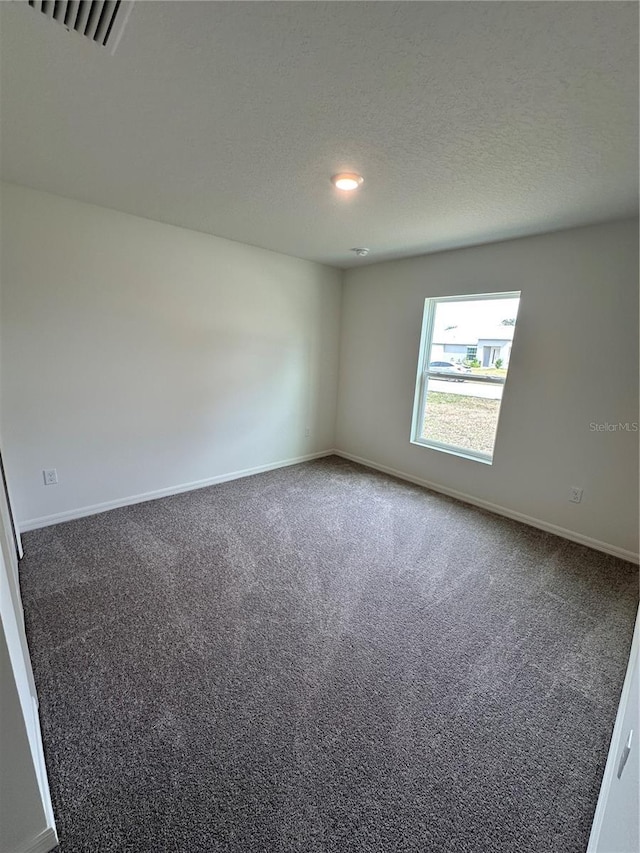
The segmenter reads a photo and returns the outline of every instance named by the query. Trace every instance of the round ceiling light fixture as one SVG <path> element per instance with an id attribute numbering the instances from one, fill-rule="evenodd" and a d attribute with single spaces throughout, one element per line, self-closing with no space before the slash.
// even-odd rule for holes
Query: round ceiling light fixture
<path id="1" fill-rule="evenodd" d="M 345 191 L 352 191 L 360 187 L 365 179 L 362 176 L 356 173 L 340 173 L 331 177 L 331 181 L 336 188 Z"/>
<path id="2" fill-rule="evenodd" d="M 353 252 L 359 257 L 364 257 L 368 255 L 370 251 L 370 249 L 365 247 L 355 247 L 350 250 Z"/>

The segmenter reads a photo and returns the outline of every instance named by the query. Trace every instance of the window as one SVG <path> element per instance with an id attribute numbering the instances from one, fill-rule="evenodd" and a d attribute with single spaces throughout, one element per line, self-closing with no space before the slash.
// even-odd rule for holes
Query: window
<path id="1" fill-rule="evenodd" d="M 412 443 L 486 463 L 492 463 L 501 404 L 509 367 L 520 297 L 520 291 L 513 292 L 426 299 L 422 330 L 411 439 Z"/>

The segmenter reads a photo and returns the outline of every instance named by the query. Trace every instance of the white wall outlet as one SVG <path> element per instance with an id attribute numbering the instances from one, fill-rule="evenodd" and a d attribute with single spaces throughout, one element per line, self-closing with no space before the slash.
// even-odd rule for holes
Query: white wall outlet
<path id="1" fill-rule="evenodd" d="M 310 437 L 311 432 L 310 427 L 306 427 L 305 430 L 305 437 Z"/>
<path id="2" fill-rule="evenodd" d="M 57 484 L 58 480 L 57 469 L 44 469 L 43 472 L 44 485 L 50 485 Z"/>
<path id="3" fill-rule="evenodd" d="M 579 503 L 582 501 L 583 489 L 575 486 L 570 486 L 569 499 L 570 502 Z"/>

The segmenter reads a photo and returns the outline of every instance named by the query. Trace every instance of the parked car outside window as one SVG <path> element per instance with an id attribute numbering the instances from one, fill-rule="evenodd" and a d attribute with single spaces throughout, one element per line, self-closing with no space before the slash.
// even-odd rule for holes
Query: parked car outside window
<path id="1" fill-rule="evenodd" d="M 470 369 L 454 363 L 441 361 L 434 361 L 429 363 L 429 370 L 433 370 L 439 373 L 464 374 L 472 373 Z"/>

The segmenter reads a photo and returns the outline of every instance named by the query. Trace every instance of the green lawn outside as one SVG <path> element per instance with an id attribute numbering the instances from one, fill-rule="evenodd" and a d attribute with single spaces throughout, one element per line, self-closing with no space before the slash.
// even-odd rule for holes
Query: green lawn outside
<path id="1" fill-rule="evenodd" d="M 507 374 L 507 370 L 502 368 L 501 369 L 495 368 L 481 368 L 470 368 L 471 373 L 472 375 L 487 376 L 495 376 L 505 378 Z"/>
<path id="2" fill-rule="evenodd" d="M 496 432 L 500 401 L 476 397 L 469 397 L 451 393 L 429 391 L 426 404 L 423 437 L 464 448 L 487 452 L 492 452 Z"/>

